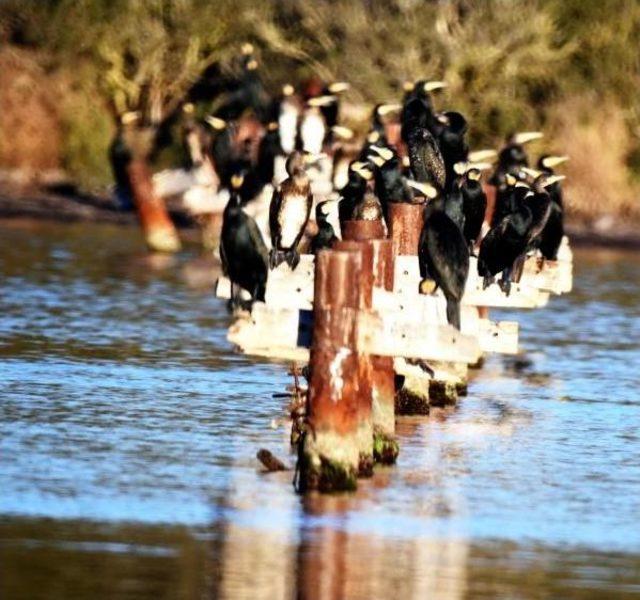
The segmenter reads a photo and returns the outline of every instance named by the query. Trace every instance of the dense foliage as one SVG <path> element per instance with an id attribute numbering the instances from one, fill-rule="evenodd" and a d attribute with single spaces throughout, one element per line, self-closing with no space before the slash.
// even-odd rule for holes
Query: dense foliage
<path id="1" fill-rule="evenodd" d="M 512 129 L 544 128 L 549 134 L 540 148 L 573 154 L 572 174 L 591 178 L 589 188 L 601 184 L 603 196 L 591 200 L 596 206 L 605 202 L 623 212 L 635 210 L 633 175 L 640 173 L 640 4 L 634 0 L 318 0 L 276 0 L 269 2 L 244 0 L 7 0 L 0 4 L 0 37 L 10 49 L 35 56 L 44 74 L 57 84 L 49 88 L 62 96 L 57 104 L 63 129 L 61 154 L 64 166 L 87 182 L 106 178 L 105 155 L 101 152 L 111 135 L 114 114 L 127 109 L 142 109 L 150 119 L 159 119 L 175 108 L 203 71 L 214 64 L 223 73 L 232 69 L 241 43 L 251 40 L 261 54 L 263 78 L 274 90 L 283 82 L 315 74 L 326 80 L 347 79 L 354 86 L 347 96 L 346 117 L 353 124 L 366 115 L 373 101 L 398 99 L 403 81 L 424 77 L 444 78 L 451 86 L 439 99 L 440 105 L 456 108 L 470 117 L 473 145 L 495 145 Z M 618 186 L 615 191 L 605 189 L 610 183 Z"/>

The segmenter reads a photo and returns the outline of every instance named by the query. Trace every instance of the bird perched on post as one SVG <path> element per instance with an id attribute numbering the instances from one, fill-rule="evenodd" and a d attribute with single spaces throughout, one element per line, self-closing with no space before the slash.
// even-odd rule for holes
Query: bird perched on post
<path id="1" fill-rule="evenodd" d="M 417 98 L 410 101 L 403 111 L 403 121 L 402 125 L 409 156 L 413 179 L 419 182 L 430 184 L 440 191 L 445 189 L 446 173 L 444 160 L 436 140 L 427 127 L 427 116 L 423 102 Z"/>
<path id="2" fill-rule="evenodd" d="M 459 227 L 446 213 L 446 200 L 437 188 L 431 185 L 410 181 L 410 184 L 428 199 L 424 211 L 424 223 L 419 242 L 418 255 L 421 279 L 420 293 L 432 293 L 438 288 L 442 289 L 446 302 L 447 321 L 455 328 L 460 329 L 460 305 L 469 272 L 469 254 L 467 244 Z M 431 279 L 435 284 L 435 288 L 429 289 Z"/>
<path id="3" fill-rule="evenodd" d="M 326 200 L 318 203 L 315 210 L 315 217 L 318 228 L 318 232 L 311 242 L 311 250 L 315 255 L 320 249 L 331 248 L 334 242 L 338 239 L 332 226 L 327 219 L 328 215 L 325 212 L 325 207 L 330 201 Z"/>
<path id="4" fill-rule="evenodd" d="M 546 225 L 540 236 L 539 248 L 544 258 L 548 260 L 557 260 L 557 255 L 564 233 L 564 215 L 562 191 L 559 181 L 546 188 L 551 200 L 551 211 Z M 561 156 L 543 155 L 538 162 L 538 169 L 542 172 L 548 175 L 554 175 L 554 168 L 568 160 L 568 156 Z"/>
<path id="5" fill-rule="evenodd" d="M 309 178 L 305 170 L 305 163 L 310 161 L 300 151 L 295 151 L 287 158 L 286 169 L 288 176 L 274 191 L 270 206 L 269 220 L 271 233 L 272 247 L 269 259 L 269 264 L 272 269 L 278 266 L 281 262 L 286 261 L 292 269 L 296 268 L 300 259 L 297 248 L 310 216 L 313 200 Z"/>
<path id="6" fill-rule="evenodd" d="M 402 129 L 401 134 L 402 140 L 408 144 L 408 131 L 405 127 L 405 123 L 408 119 L 407 110 L 410 104 L 417 101 L 421 107 L 424 118 L 423 126 L 427 128 L 435 137 L 438 127 L 431 96 L 431 92 L 446 88 L 448 84 L 443 81 L 433 81 L 421 80 L 413 84 L 409 83 L 405 85 L 405 93 L 401 116 Z M 413 108 L 411 112 L 416 112 Z"/>
<path id="7" fill-rule="evenodd" d="M 224 272 L 232 282 L 231 307 L 236 308 L 242 305 L 240 297 L 241 288 L 252 294 L 250 304 L 256 301 L 264 301 L 268 270 L 268 251 L 256 222 L 242 210 L 239 190 L 243 182 L 242 176 L 234 175 L 231 179 L 232 187 L 229 200 L 224 210 L 220 246 L 220 255 Z"/>
<path id="8" fill-rule="evenodd" d="M 413 201 L 414 194 L 405 177 L 402 172 L 400 159 L 393 149 L 389 148 L 380 148 L 376 145 L 373 145 L 369 148 L 378 155 L 379 161 L 382 161 L 374 171 L 375 187 L 375 192 L 381 204 L 386 219 L 388 216 L 389 204 L 393 202 L 404 202 L 409 203 Z"/>
<path id="9" fill-rule="evenodd" d="M 459 176 L 457 181 L 454 185 L 458 186 L 461 192 L 463 199 L 464 222 L 463 233 L 471 252 L 480 235 L 485 216 L 487 205 L 487 198 L 480 182 L 481 174 L 481 168 L 484 164 L 475 165 L 471 164 L 459 163 L 455 166 Z"/>
<path id="10" fill-rule="evenodd" d="M 525 144 L 543 137 L 542 132 L 521 132 L 510 135 L 507 139 L 506 145 L 500 151 L 498 157 L 498 163 L 495 171 L 488 182 L 498 188 L 504 184 L 504 179 L 507 173 L 517 175 L 518 170 L 522 167 L 528 167 L 528 157 L 524 148 Z"/>
<path id="11" fill-rule="evenodd" d="M 367 163 L 360 161 L 353 161 L 349 167 L 347 184 L 340 190 L 340 198 L 338 208 L 340 225 L 342 230 L 344 227 L 344 223 L 352 218 L 355 208 L 363 199 L 368 186 L 368 182 L 372 180 L 373 173 Z"/>
<path id="12" fill-rule="evenodd" d="M 468 128 L 468 123 L 461 113 L 453 111 L 437 114 L 436 118 L 442 125 L 437 139 L 442 156 L 445 164 L 446 176 L 446 189 L 452 189 L 456 177 L 454 166 L 458 163 L 467 161 L 469 150 L 467 142 L 465 138 Z"/>

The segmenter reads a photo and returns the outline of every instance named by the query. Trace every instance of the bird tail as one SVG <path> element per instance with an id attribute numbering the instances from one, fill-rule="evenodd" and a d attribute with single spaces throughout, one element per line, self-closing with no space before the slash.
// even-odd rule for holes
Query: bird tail
<path id="1" fill-rule="evenodd" d="M 448 323 L 460 331 L 460 301 L 456 299 L 452 298 L 447 298 L 447 303 L 446 307 L 447 317 Z"/>

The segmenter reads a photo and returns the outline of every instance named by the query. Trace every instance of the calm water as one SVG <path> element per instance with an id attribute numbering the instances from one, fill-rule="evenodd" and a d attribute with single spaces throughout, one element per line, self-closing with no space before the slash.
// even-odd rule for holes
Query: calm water
<path id="1" fill-rule="evenodd" d="M 189 250 L 175 259 L 148 260 L 135 230 L 95 226 L 4 223 L 0 227 L 0 599 L 8 598 L 406 598 L 522 597 L 605 598 L 640 597 L 640 262 L 634 253 L 576 251 L 574 293 L 553 300 L 545 310 L 517 313 L 526 361 L 492 357 L 471 382 L 469 394 L 454 411 L 398 422 L 402 456 L 396 468 L 380 471 L 353 496 L 299 498 L 292 490 L 290 473 L 261 475 L 254 453 L 265 446 L 290 462 L 284 400 L 271 397 L 290 383 L 284 368 L 234 355 L 225 337 L 228 318 L 223 304 L 211 295 L 212 266 Z"/>

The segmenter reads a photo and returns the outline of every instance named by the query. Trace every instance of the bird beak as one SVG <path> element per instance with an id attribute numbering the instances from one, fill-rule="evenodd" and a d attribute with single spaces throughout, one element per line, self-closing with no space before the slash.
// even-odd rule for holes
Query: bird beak
<path id="1" fill-rule="evenodd" d="M 121 114 L 120 120 L 123 125 L 127 125 L 134 122 L 138 121 L 141 117 L 140 111 L 129 111 Z"/>
<path id="2" fill-rule="evenodd" d="M 479 181 L 481 177 L 481 172 L 477 171 L 477 167 L 476 166 L 472 166 L 471 168 L 470 166 L 470 171 L 468 174 L 468 178 L 473 181 Z"/>
<path id="3" fill-rule="evenodd" d="M 336 100 L 336 95 L 323 95 L 325 96 L 320 96 L 312 98 L 307 101 L 308 106 L 313 107 L 321 107 L 326 106 L 332 103 Z"/>
<path id="4" fill-rule="evenodd" d="M 346 140 L 352 139 L 354 136 L 354 132 L 350 129 L 346 127 L 336 125 L 331 128 L 333 132 L 339 137 Z"/>
<path id="5" fill-rule="evenodd" d="M 535 169 L 530 168 L 526 167 L 521 167 L 520 170 L 530 177 L 534 179 L 538 177 L 542 174 L 542 172 Z"/>
<path id="6" fill-rule="evenodd" d="M 371 131 L 367 136 L 367 142 L 372 143 L 373 143 L 377 142 L 380 138 L 380 134 L 376 131 Z"/>
<path id="7" fill-rule="evenodd" d="M 467 170 L 472 169 L 476 169 L 480 171 L 490 170 L 493 166 L 493 164 L 488 162 L 470 162 L 469 161 Z"/>
<path id="8" fill-rule="evenodd" d="M 530 189 L 530 185 L 523 181 L 517 181 L 514 187 L 517 188 L 525 188 Z"/>
<path id="9" fill-rule="evenodd" d="M 442 113 L 438 113 L 435 118 L 441 123 L 445 125 L 449 125 L 450 121 L 450 120 L 447 116 Z"/>
<path id="10" fill-rule="evenodd" d="M 483 150 L 469 152 L 468 157 L 469 162 L 473 162 L 472 163 L 484 161 L 497 157 L 497 151 L 493 149 L 485 149 Z"/>
<path id="11" fill-rule="evenodd" d="M 543 161 L 543 166 L 547 168 L 552 168 L 564 163 L 569 160 L 569 156 L 565 155 L 560 156 L 550 156 L 546 157 Z"/>
<path id="12" fill-rule="evenodd" d="M 373 174 L 371 170 L 367 167 L 366 163 L 361 162 L 357 162 L 351 165 L 351 169 L 358 174 L 364 179 L 368 181 L 372 178 Z"/>
<path id="13" fill-rule="evenodd" d="M 430 199 L 434 199 L 438 196 L 438 192 L 436 188 L 428 184 L 419 182 L 407 178 L 407 184 L 418 191 L 424 196 Z"/>
<path id="14" fill-rule="evenodd" d="M 380 168 L 384 165 L 386 161 L 380 156 L 368 155 L 368 157 L 367 158 L 373 162 L 376 166 Z"/>
<path id="15" fill-rule="evenodd" d="M 282 88 L 282 94 L 285 96 L 289 96 L 293 95 L 295 90 L 292 84 L 286 83 Z"/>
<path id="16" fill-rule="evenodd" d="M 231 184 L 232 188 L 237 190 L 238 189 L 242 186 L 244 180 L 244 176 L 240 174 L 233 174 L 231 178 Z"/>
<path id="17" fill-rule="evenodd" d="M 508 186 L 515 186 L 518 182 L 518 180 L 512 174 L 508 173 L 505 176 L 505 181 Z"/>
<path id="18" fill-rule="evenodd" d="M 335 94 L 340 93 L 346 91 L 350 89 L 350 84 L 347 82 L 334 82 L 328 86 L 328 90 L 331 94 Z"/>
<path id="19" fill-rule="evenodd" d="M 388 114 L 400 111 L 402 107 L 401 104 L 396 103 L 394 104 L 383 104 L 378 107 L 377 110 L 378 115 L 382 116 L 386 116 Z"/>
<path id="20" fill-rule="evenodd" d="M 218 131 L 225 129 L 227 124 L 225 120 L 219 118 L 214 116 L 206 116 L 205 120 L 212 128 Z"/>
<path id="21" fill-rule="evenodd" d="M 429 81 L 424 84 L 423 88 L 425 92 L 429 92 L 448 87 L 447 83 L 443 81 Z"/>
<path id="22" fill-rule="evenodd" d="M 302 157 L 304 161 L 307 166 L 312 166 L 318 164 L 322 160 L 328 156 L 324 153 L 319 153 L 314 155 L 312 154 L 306 154 Z"/>
<path id="23" fill-rule="evenodd" d="M 467 172 L 468 168 L 469 168 L 469 164 L 465 162 L 458 162 L 454 164 L 454 172 L 458 175 L 462 175 Z"/>
<path id="24" fill-rule="evenodd" d="M 373 144 L 370 147 L 370 149 L 376 152 L 385 162 L 389 160 L 393 157 L 393 153 L 390 149 L 377 146 Z"/>
<path id="25" fill-rule="evenodd" d="M 554 175 L 545 180 L 544 185 L 545 188 L 565 179 L 566 179 L 566 176 L 562 175 Z"/>
<path id="26" fill-rule="evenodd" d="M 523 144 L 539 139 L 543 137 L 543 132 L 521 132 L 515 134 L 512 139 L 513 143 L 518 144 Z"/>

